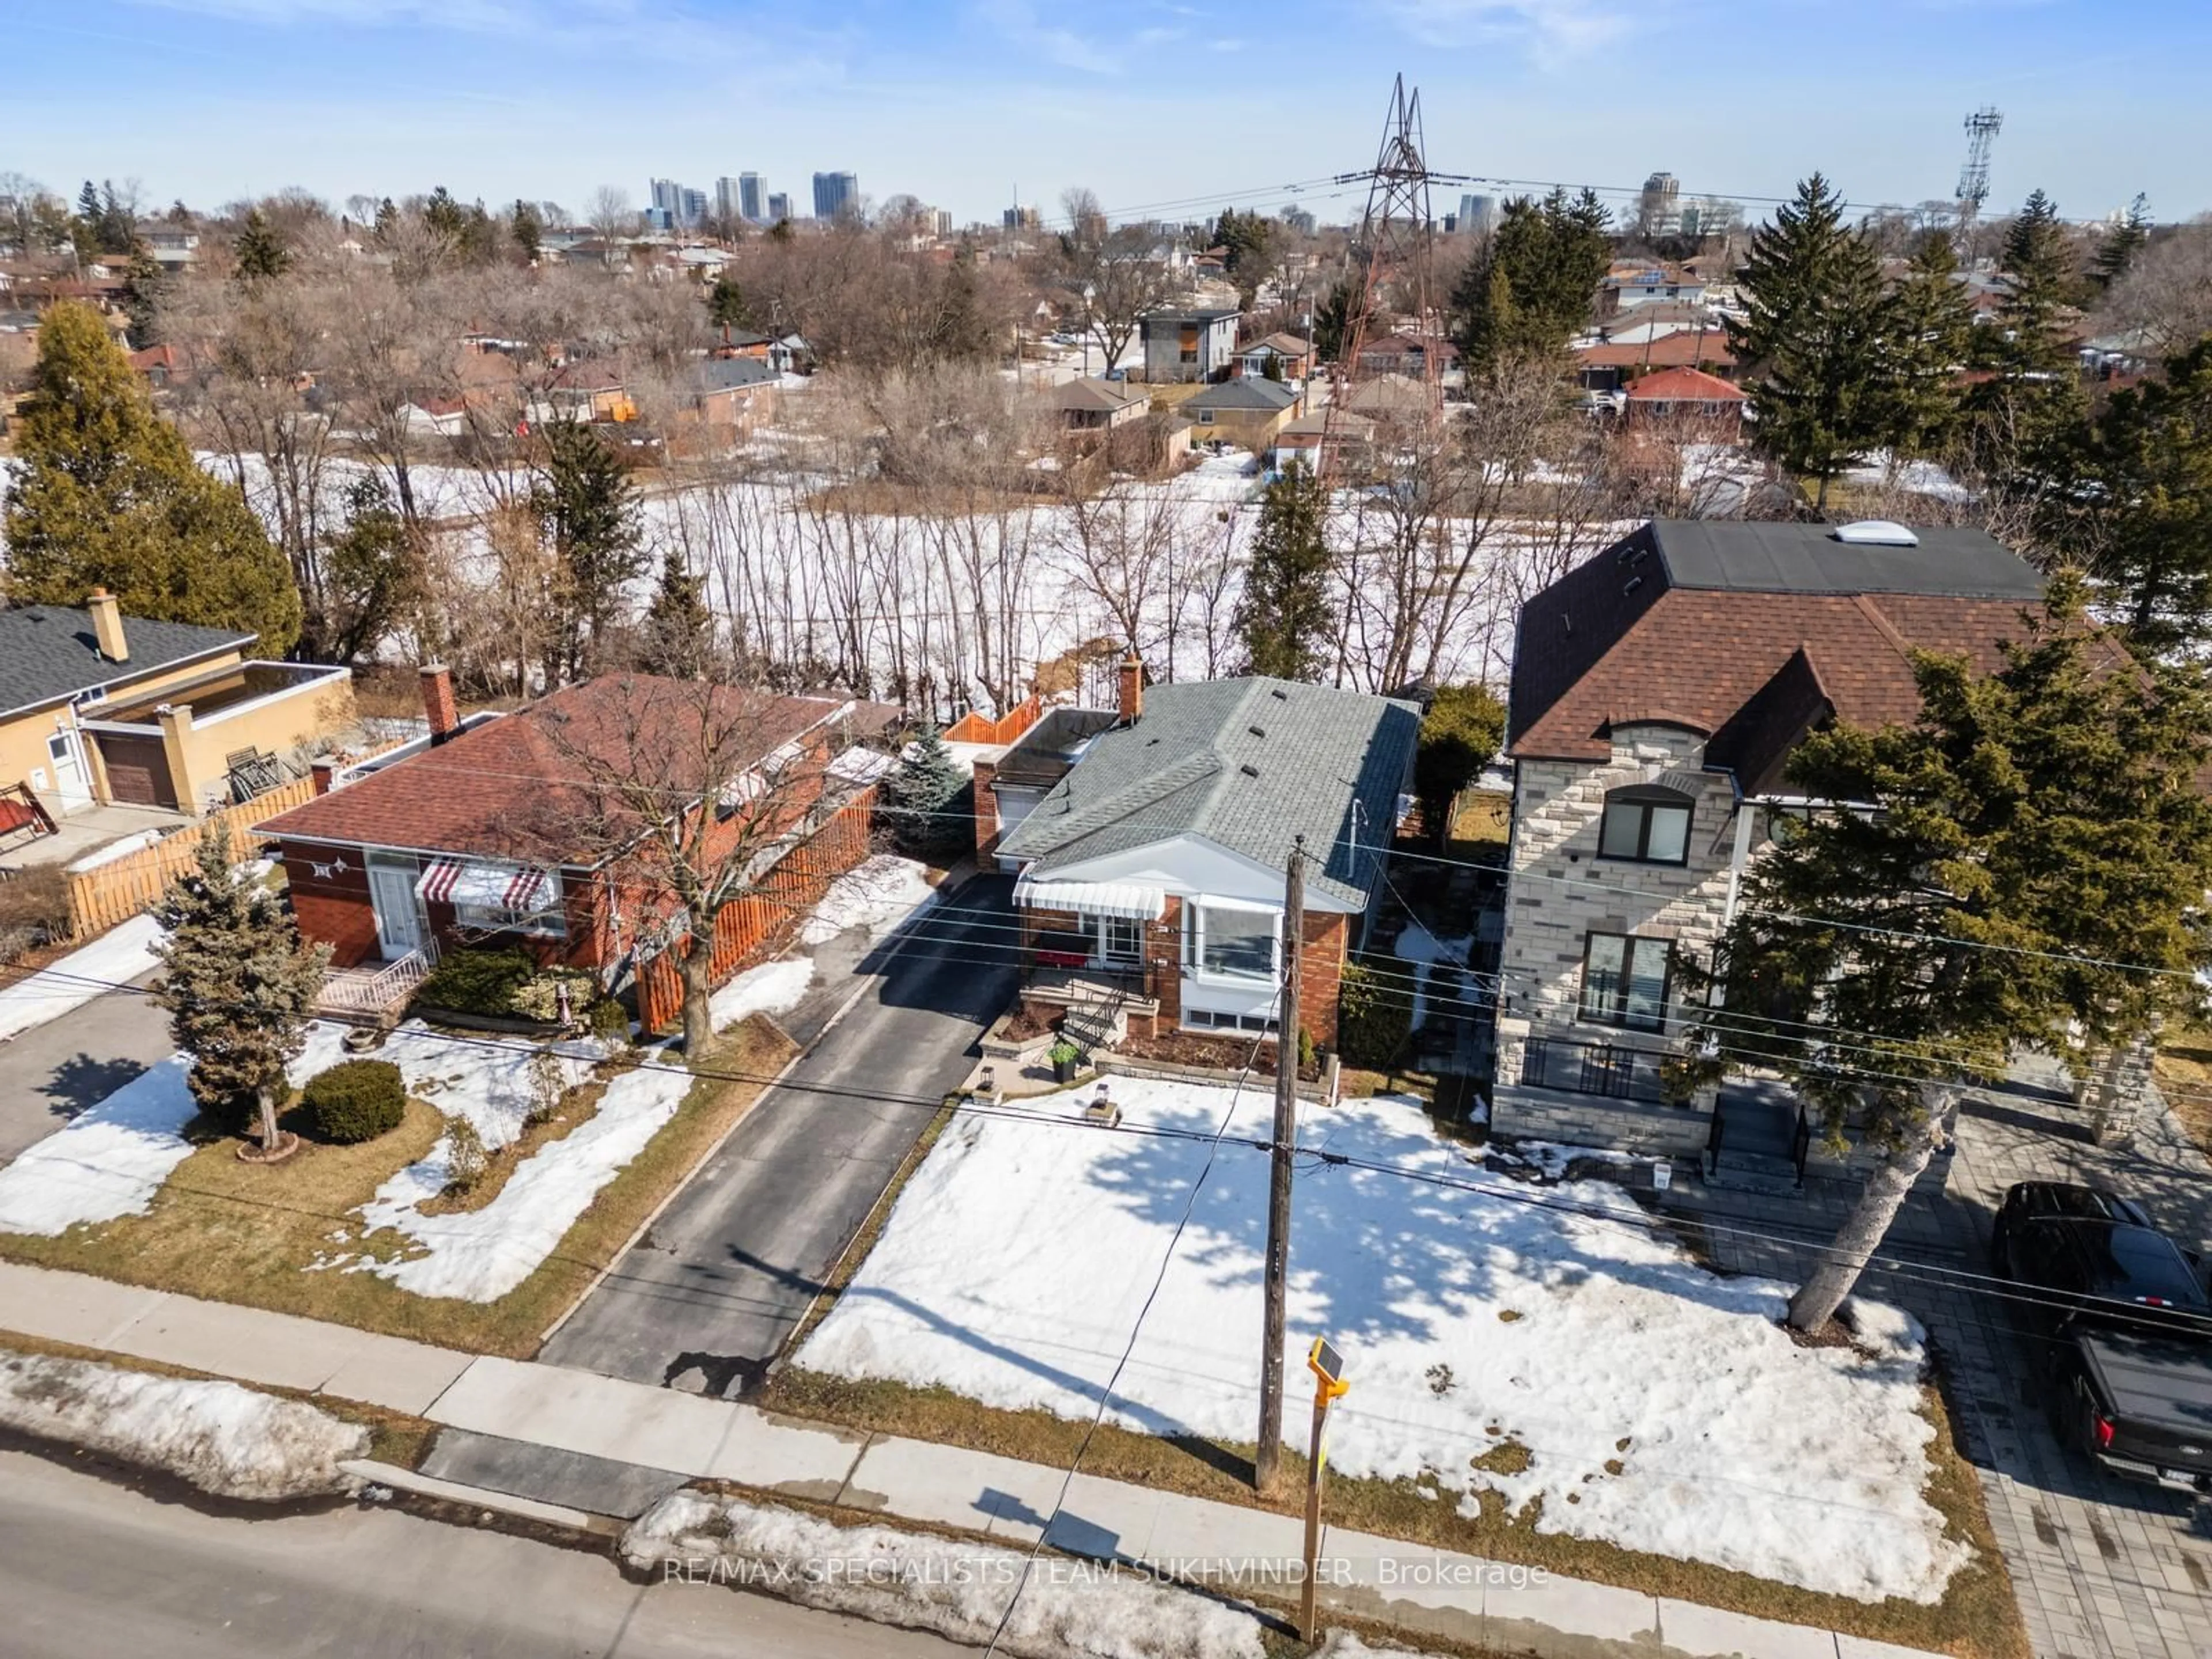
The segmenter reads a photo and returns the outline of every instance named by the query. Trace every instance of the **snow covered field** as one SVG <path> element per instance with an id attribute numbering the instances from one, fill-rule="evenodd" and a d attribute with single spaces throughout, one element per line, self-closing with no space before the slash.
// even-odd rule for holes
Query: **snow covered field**
<path id="1" fill-rule="evenodd" d="M 430 1103 L 447 1117 L 465 1116 L 473 1125 L 488 1151 L 501 1148 L 520 1136 L 533 1097 L 528 1070 L 538 1045 L 523 1040 L 489 1036 L 459 1036 L 435 1031 L 419 1020 L 410 1020 L 392 1031 L 384 1044 L 368 1057 L 392 1061 L 399 1066 L 409 1094 Z M 305 1047 L 288 1069 L 294 1087 L 302 1086 L 314 1075 L 348 1057 L 342 1042 L 349 1027 L 332 1021 L 311 1022 Z M 554 1045 L 562 1060 L 565 1086 L 574 1086 L 589 1074 L 592 1064 L 606 1056 L 609 1049 L 596 1039 L 580 1037 Z"/>
<path id="2" fill-rule="evenodd" d="M 127 983 L 160 966 L 153 951 L 162 938 L 162 929 L 152 915 L 134 916 L 82 948 L 55 961 L 34 975 L 19 975 L 0 969 L 0 1042 L 52 1020 L 94 1000 L 108 986 Z"/>
<path id="3" fill-rule="evenodd" d="M 1540 1189 L 1485 1176 L 1407 1100 L 1381 1098 L 1304 1109 L 1304 1145 L 1426 1173 L 1483 1180 L 1496 1197 L 1308 1161 L 1299 1172 L 1290 1313 L 1292 1419 L 1304 1426 L 1304 1350 L 1325 1334 L 1346 1352 L 1352 1389 L 1332 1418 L 1330 1463 L 1343 1474 L 1430 1480 L 1445 1504 L 1496 1491 L 1512 1511 L 1540 1498 L 1534 1526 L 1858 1598 L 1935 1601 L 1966 1553 L 1923 1496 L 1932 1427 L 1922 1415 L 1920 1335 L 1901 1315 L 1867 1310 L 1881 1352 L 1797 1347 L 1778 1326 L 1789 1287 L 1766 1279 L 1718 1278 L 1645 1228 L 1618 1188 L 1588 1182 Z M 958 1119 L 902 1194 L 881 1240 L 799 1356 L 802 1367 L 848 1376 L 941 1385 L 993 1407 L 1088 1418 L 1121 1352 L 1209 1148 L 1204 1141 L 1114 1134 L 1049 1121 Z M 1267 1158 L 1254 1147 L 1223 1146 L 1115 1395 L 1109 1418 L 1134 1431 L 1249 1439 L 1255 1417 Z M 1226 1089 L 1116 1079 L 1127 1122 L 1212 1134 L 1231 1101 Z M 1264 1138 L 1272 1104 L 1264 1091 L 1238 1098 L 1231 1133 Z M 1522 1473 L 1490 1473 L 1471 1462 L 1509 1438 L 1529 1454 Z M 1614 1212 L 1619 1221 L 1528 1202 L 1536 1195 Z M 1072 1110 L 1073 1096 L 1040 1100 L 1039 1114 Z"/>
<path id="4" fill-rule="evenodd" d="M 191 1152 L 180 1131 L 198 1110 L 187 1083 L 188 1060 L 179 1054 L 161 1061 L 27 1150 L 0 1171 L 0 1232 L 56 1236 L 79 1222 L 95 1223 L 144 1212 L 169 1172 Z"/>

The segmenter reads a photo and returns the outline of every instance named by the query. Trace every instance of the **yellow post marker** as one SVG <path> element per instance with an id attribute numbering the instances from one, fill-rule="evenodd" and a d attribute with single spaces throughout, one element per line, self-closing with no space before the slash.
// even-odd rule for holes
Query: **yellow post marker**
<path id="1" fill-rule="evenodd" d="M 1316 1638 L 1316 1579 L 1322 1484 L 1325 1462 L 1325 1425 L 1329 1404 L 1349 1390 L 1340 1352 L 1324 1339 L 1316 1338 L 1306 1361 L 1316 1377 L 1304 1540 L 1304 1573 L 1303 1580 L 1299 1625 L 1301 1638 L 1310 1644 Z"/>

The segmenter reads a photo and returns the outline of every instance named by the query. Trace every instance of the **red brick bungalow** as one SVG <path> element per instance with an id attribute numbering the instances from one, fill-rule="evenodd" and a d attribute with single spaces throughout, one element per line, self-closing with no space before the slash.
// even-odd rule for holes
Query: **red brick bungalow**
<path id="1" fill-rule="evenodd" d="M 849 742 L 856 715 L 880 708 L 826 697 L 778 695 L 633 674 L 611 675 L 562 690 L 515 713 L 458 718 L 450 678 L 441 666 L 422 671 L 430 736 L 342 775 L 331 792 L 258 827 L 287 872 L 294 911 L 306 936 L 331 945 L 335 969 L 397 961 L 465 943 L 521 943 L 546 962 L 602 969 L 608 979 L 674 907 L 665 886 L 653 879 L 639 806 L 674 797 L 692 811 L 708 787 L 723 798 L 711 806 L 729 844 L 759 843 L 764 868 L 807 844 L 843 801 L 831 759 Z M 841 869 L 866 854 L 864 834 L 854 844 Z M 636 819 L 641 839 L 626 836 L 627 819 Z"/>

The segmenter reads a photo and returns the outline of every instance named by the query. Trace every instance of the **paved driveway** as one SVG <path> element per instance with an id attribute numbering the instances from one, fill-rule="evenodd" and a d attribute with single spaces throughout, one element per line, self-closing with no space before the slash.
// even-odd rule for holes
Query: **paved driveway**
<path id="1" fill-rule="evenodd" d="M 1990 1221 L 2009 1184 L 2027 1178 L 2075 1180 L 2107 1186 L 2142 1200 L 2161 1226 L 2191 1246 L 2212 1237 L 2212 1165 L 2166 1116 L 2134 1148 L 2101 1149 L 2081 1139 L 2067 1108 L 2028 1094 L 1969 1109 L 1959 1126 L 1959 1147 L 1942 1189 L 1915 1192 L 1885 1246 L 1907 1270 L 1867 1274 L 1866 1291 L 1911 1310 L 1926 1324 L 1949 1381 L 1960 1444 L 1978 1468 L 1991 1522 L 2038 1659 L 2201 1659 L 2212 1653 L 2212 1507 L 2148 1485 L 2111 1477 L 2058 1443 L 2045 1420 L 2036 1336 L 2017 1320 L 2011 1304 L 1961 1279 L 1934 1284 L 1923 1267 L 1985 1273 Z M 1825 1243 L 1856 1191 L 1852 1183 L 1808 1181 L 1804 1194 L 1731 1192 L 1691 1179 L 1668 1206 L 1755 1227 L 1763 1238 L 1714 1232 L 1708 1240 L 1726 1267 L 1790 1280 L 1802 1277 L 1813 1243 Z"/>
<path id="2" fill-rule="evenodd" d="M 974 1043 L 1013 991 L 1007 879 L 992 875 L 972 879 L 882 945 L 862 952 L 827 947 L 816 957 L 824 981 L 787 1023 L 808 1049 L 783 1082 L 758 1100 L 732 1136 L 544 1349 L 543 1360 L 714 1395 L 734 1395 L 762 1377 L 938 1106 L 972 1066 Z M 857 992 L 848 1010 L 824 1024 Z"/>
<path id="3" fill-rule="evenodd" d="M 0 1164 L 4 1164 L 173 1051 L 166 1013 L 143 994 L 118 992 L 101 995 L 53 1020 L 0 1042 Z"/>

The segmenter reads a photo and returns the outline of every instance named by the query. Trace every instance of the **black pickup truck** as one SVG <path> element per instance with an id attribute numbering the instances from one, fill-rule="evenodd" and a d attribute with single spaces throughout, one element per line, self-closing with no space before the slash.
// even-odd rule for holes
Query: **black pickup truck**
<path id="1" fill-rule="evenodd" d="M 2025 1182 L 2010 1188 L 1996 1218 L 1991 1246 L 1996 1271 L 2034 1295 L 2024 1310 L 2043 1345 L 2047 1407 L 2057 1434 L 2113 1473 L 2195 1493 L 2212 1495 L 2212 1299 L 2206 1297 L 2197 1257 L 2154 1229 L 2146 1212 L 2130 1200 L 2085 1186 Z"/>

